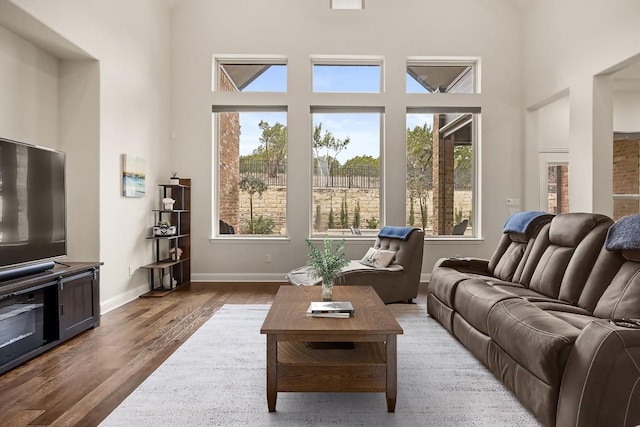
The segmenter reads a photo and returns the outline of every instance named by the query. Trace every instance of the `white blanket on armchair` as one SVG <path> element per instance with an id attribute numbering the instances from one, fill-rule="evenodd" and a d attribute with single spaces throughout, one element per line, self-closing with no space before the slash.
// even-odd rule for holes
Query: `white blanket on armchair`
<path id="1" fill-rule="evenodd" d="M 306 265 L 288 272 L 286 276 L 289 282 L 294 285 L 312 286 L 321 284 L 322 278 L 313 278 L 311 272 L 311 267 Z M 354 271 L 403 271 L 403 266 L 399 264 L 391 264 L 385 268 L 377 268 L 364 265 L 357 260 L 351 260 L 348 265 L 342 268 L 340 273 L 344 273 Z"/>

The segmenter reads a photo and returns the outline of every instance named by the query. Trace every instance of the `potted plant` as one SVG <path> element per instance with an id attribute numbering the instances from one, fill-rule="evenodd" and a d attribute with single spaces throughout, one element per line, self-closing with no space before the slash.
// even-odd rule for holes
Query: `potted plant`
<path id="1" fill-rule="evenodd" d="M 311 267 L 311 277 L 322 279 L 322 291 L 323 301 L 331 301 L 332 297 L 332 288 L 335 280 L 343 267 L 349 264 L 349 259 L 344 256 L 344 239 L 337 243 L 334 251 L 333 242 L 330 238 L 325 237 L 322 250 L 317 248 L 307 239 L 305 240 L 306 244 L 309 249 L 309 258 L 307 265 Z"/>

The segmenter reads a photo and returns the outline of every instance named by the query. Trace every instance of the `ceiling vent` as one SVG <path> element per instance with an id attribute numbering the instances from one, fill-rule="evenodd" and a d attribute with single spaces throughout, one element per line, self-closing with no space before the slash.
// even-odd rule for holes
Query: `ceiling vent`
<path id="1" fill-rule="evenodd" d="M 330 0 L 331 9 L 344 10 L 360 10 L 364 9 L 364 0 Z"/>

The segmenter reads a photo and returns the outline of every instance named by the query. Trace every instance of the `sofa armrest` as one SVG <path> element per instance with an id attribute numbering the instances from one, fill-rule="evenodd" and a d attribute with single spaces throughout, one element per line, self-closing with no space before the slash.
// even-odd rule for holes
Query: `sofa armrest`
<path id="1" fill-rule="evenodd" d="M 490 275 L 488 268 L 489 260 L 480 258 L 466 257 L 450 257 L 448 258 L 440 258 L 435 264 L 434 268 L 442 267 L 451 268 L 460 272 L 485 275 Z"/>
<path id="2" fill-rule="evenodd" d="M 587 325 L 579 335 L 567 362 L 560 390 L 557 413 L 556 425 L 585 426 L 609 425 L 614 426 L 634 426 L 640 424 L 640 330 L 616 326 L 607 320 L 596 320 Z"/>

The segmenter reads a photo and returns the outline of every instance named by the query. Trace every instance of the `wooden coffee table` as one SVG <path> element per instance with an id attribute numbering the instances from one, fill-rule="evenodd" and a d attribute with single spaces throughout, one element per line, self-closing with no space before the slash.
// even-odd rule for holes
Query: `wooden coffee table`
<path id="1" fill-rule="evenodd" d="M 321 301 L 321 287 L 281 286 L 261 328 L 261 333 L 267 335 L 267 399 L 269 411 L 275 412 L 277 392 L 385 392 L 388 412 L 395 412 L 397 389 L 397 335 L 404 332 L 390 311 L 380 299 L 371 286 L 334 286 L 333 301 L 349 301 L 354 305 L 355 314 L 349 318 L 319 318 L 306 316 L 306 311 L 311 301 Z"/>

